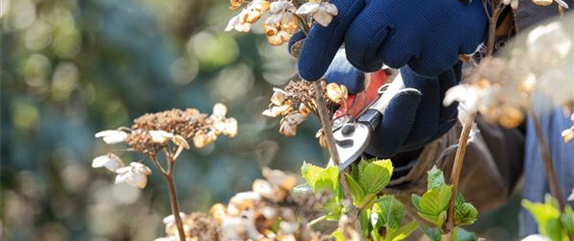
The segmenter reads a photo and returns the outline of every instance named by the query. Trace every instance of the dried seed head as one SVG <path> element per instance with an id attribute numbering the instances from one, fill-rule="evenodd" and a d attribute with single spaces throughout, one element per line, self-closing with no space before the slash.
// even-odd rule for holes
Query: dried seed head
<path id="1" fill-rule="evenodd" d="M 198 110 L 189 108 L 185 110 L 176 109 L 150 114 L 146 114 L 136 119 L 132 127 L 132 132 L 126 136 L 126 143 L 135 150 L 145 154 L 154 155 L 159 150 L 169 145 L 169 141 L 173 142 L 176 146 L 181 146 L 186 149 L 190 148 L 188 142 L 192 140 L 196 147 L 201 148 L 215 141 L 220 134 L 234 137 L 237 133 L 237 121 L 233 118 L 226 118 L 227 108 L 222 104 L 219 103 L 214 106 L 212 115 L 208 116 L 199 112 Z"/>
<path id="2" fill-rule="evenodd" d="M 317 113 L 317 109 L 314 94 L 315 90 L 311 82 L 303 81 L 290 81 L 287 86 L 283 89 L 274 88 L 274 93 L 271 98 L 269 108 L 263 111 L 263 115 L 271 117 L 283 117 L 280 121 L 280 133 L 286 136 L 295 136 L 297 131 L 297 126 L 301 124 L 307 118 L 310 113 Z M 326 101 L 328 111 L 332 110 L 339 105 L 345 105 L 348 96 L 348 92 L 345 86 L 339 85 L 332 83 L 328 85 L 322 80 L 321 84 L 323 95 Z M 325 147 L 324 143 L 320 145 Z"/>

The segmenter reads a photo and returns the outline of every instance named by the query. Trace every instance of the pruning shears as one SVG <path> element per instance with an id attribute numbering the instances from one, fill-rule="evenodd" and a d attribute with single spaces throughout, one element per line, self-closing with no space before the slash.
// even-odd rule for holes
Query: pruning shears
<path id="1" fill-rule="evenodd" d="M 372 133 L 382 120 L 384 112 L 389 101 L 400 88 L 400 86 L 391 86 L 390 84 L 395 78 L 400 77 L 396 69 L 382 69 L 382 70 L 366 75 L 365 91 L 350 96 L 347 100 L 347 105 L 336 111 L 332 119 L 333 129 L 333 135 L 336 142 L 336 147 L 340 158 L 339 169 L 342 170 L 346 168 L 359 158 L 368 145 L 371 137 Z M 328 162 L 334 164 L 333 159 Z"/>

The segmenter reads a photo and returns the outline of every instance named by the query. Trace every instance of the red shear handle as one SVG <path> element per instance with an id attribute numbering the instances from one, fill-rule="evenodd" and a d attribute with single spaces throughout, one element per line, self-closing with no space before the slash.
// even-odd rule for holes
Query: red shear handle
<path id="1" fill-rule="evenodd" d="M 380 87 L 387 83 L 388 77 L 386 71 L 383 69 L 379 70 L 370 74 L 370 78 L 366 78 L 365 90 L 355 94 L 350 94 L 346 102 L 346 110 L 344 106 L 342 106 L 337 110 L 333 116 L 333 120 L 345 115 L 349 115 L 353 119 L 357 118 L 359 114 L 363 112 L 372 103 L 378 99 L 380 94 L 378 91 Z"/>

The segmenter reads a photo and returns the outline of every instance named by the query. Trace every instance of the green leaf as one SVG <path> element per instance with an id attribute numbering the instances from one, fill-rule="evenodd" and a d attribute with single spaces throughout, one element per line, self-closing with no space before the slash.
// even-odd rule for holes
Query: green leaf
<path id="1" fill-rule="evenodd" d="M 552 201 L 551 198 L 546 198 L 546 203 L 533 203 L 527 200 L 522 200 L 522 206 L 532 214 L 537 223 L 540 234 L 546 236 L 550 236 L 549 225 L 552 229 L 552 224 L 548 224 L 553 221 L 551 220 L 556 220 L 560 219 L 560 212 L 559 210 Z"/>
<path id="2" fill-rule="evenodd" d="M 561 216 L 561 220 L 564 227 L 569 234 L 570 232 L 570 235 L 574 235 L 574 213 L 571 207 L 567 205 L 565 208 L 564 212 Z"/>
<path id="3" fill-rule="evenodd" d="M 420 196 L 416 194 L 412 194 L 411 196 L 411 200 L 414 206 L 417 210 L 420 210 L 420 204 L 421 196 Z"/>
<path id="4" fill-rule="evenodd" d="M 466 202 L 459 205 L 455 205 L 455 224 L 456 226 L 473 224 L 476 220 L 478 215 L 478 210 L 470 203 L 466 203 Z"/>
<path id="5" fill-rule="evenodd" d="M 323 206 L 324 211 L 327 213 L 326 218 L 327 220 L 332 221 L 338 221 L 342 212 L 342 206 L 337 198 L 332 198 L 326 202 Z"/>
<path id="6" fill-rule="evenodd" d="M 559 219 L 552 219 L 547 222 L 546 229 L 547 234 L 543 234 L 553 241 L 558 241 L 569 240 L 565 237 L 567 237 L 566 232 L 562 226 L 561 224 L 561 220 Z"/>
<path id="7" fill-rule="evenodd" d="M 376 161 L 366 164 L 359 164 L 359 183 L 363 188 L 367 194 L 377 194 L 384 189 L 389 182 L 392 174 L 393 169 L 391 161 L 387 159 L 388 160 L 384 160 Z"/>
<path id="8" fill-rule="evenodd" d="M 361 212 L 360 212 L 358 216 L 359 221 L 362 231 L 363 234 L 367 234 L 371 232 L 370 231 L 371 226 L 369 225 L 370 223 L 369 210 L 365 210 Z"/>
<path id="9" fill-rule="evenodd" d="M 324 169 L 322 168 L 306 162 L 304 162 L 301 168 L 301 172 L 303 177 L 311 187 L 311 188 L 315 189 L 314 185 L 317 177 Z"/>
<path id="10" fill-rule="evenodd" d="M 425 225 L 421 223 L 419 223 L 419 226 L 423 232 L 424 232 L 431 241 L 440 241 L 441 239 L 441 232 L 436 228 L 430 227 Z"/>
<path id="11" fill-rule="evenodd" d="M 472 232 L 467 231 L 464 229 L 457 227 L 453 230 L 453 241 L 476 241 L 477 239 L 476 235 Z"/>
<path id="12" fill-rule="evenodd" d="M 418 223 L 415 221 L 411 221 L 411 222 L 401 227 L 395 231 L 389 233 L 388 238 L 385 240 L 392 241 L 401 241 L 405 239 L 413 232 L 418 228 Z"/>
<path id="13" fill-rule="evenodd" d="M 354 180 L 352 176 L 346 173 L 345 174 L 345 179 L 349 188 L 353 201 L 354 206 L 359 206 L 360 202 L 364 199 L 365 195 L 365 193 L 362 187 Z"/>
<path id="14" fill-rule="evenodd" d="M 302 175 L 306 180 L 312 189 L 315 191 L 327 190 L 332 192 L 336 195 L 337 194 L 339 173 L 339 169 L 334 166 L 330 166 L 326 168 L 322 168 L 305 162 L 301 168 Z"/>
<path id="15" fill-rule="evenodd" d="M 314 185 L 314 190 L 316 191 L 320 191 L 325 190 L 333 192 L 334 195 L 338 195 L 337 194 L 339 175 L 339 168 L 334 166 L 329 166 L 319 173 L 316 178 Z"/>
<path id="16" fill-rule="evenodd" d="M 440 189 L 444 184 L 445 186 L 445 181 L 443 172 L 435 165 L 432 169 L 427 172 L 427 190 L 435 190 Z"/>
<path id="17" fill-rule="evenodd" d="M 331 235 L 335 240 L 336 241 L 346 241 L 346 240 L 343 235 L 342 230 L 341 232 L 340 228 L 337 228 Z"/>
<path id="18" fill-rule="evenodd" d="M 404 208 L 403 204 L 398 201 L 394 196 L 389 195 L 385 195 L 379 199 L 374 205 L 372 209 L 375 213 L 379 215 L 379 222 L 382 222 L 383 226 L 389 229 L 395 230 L 399 228 L 402 222 L 404 215 Z"/>
<path id="19" fill-rule="evenodd" d="M 421 198 L 419 206 L 420 210 L 419 211 L 426 214 L 437 215 L 446 210 L 448 206 L 450 197 L 451 196 L 452 186 L 448 185 L 443 185 L 440 189 L 427 191 Z"/>

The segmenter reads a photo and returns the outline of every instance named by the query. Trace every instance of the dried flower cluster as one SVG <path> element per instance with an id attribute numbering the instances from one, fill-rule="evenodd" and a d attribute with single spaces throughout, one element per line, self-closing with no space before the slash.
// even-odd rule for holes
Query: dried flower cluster
<path id="1" fill-rule="evenodd" d="M 328 194 L 315 194 L 307 192 L 293 196 L 289 194 L 296 184 L 296 177 L 285 173 L 281 171 L 264 168 L 263 173 L 264 179 L 254 180 L 251 191 L 238 193 L 230 199 L 228 205 L 218 204 L 213 205 L 210 211 L 211 216 L 197 213 L 189 215 L 182 213 L 180 215 L 184 221 L 185 236 L 187 240 L 259 240 L 263 241 L 284 240 L 320 240 L 325 239 L 320 234 L 311 232 L 307 227 L 305 214 L 312 215 L 318 213 L 321 206 L 329 198 Z M 178 240 L 173 214 L 164 219 L 166 237 L 155 239 L 155 241 L 174 241 Z"/>
<path id="2" fill-rule="evenodd" d="M 245 7 L 234 17 L 229 22 L 225 31 L 235 30 L 241 32 L 248 32 L 253 24 L 260 19 L 265 12 L 269 12 L 269 17 L 264 21 L 263 30 L 267 37 L 269 44 L 276 46 L 281 45 L 288 41 L 294 33 L 298 30 L 300 26 L 305 30 L 309 29 L 314 21 L 323 26 L 327 26 L 338 13 L 337 8 L 332 4 L 319 0 L 312 0 L 299 6 L 299 1 L 281 0 L 255 0 L 248 2 L 241 0 L 230 0 L 230 9 L 235 10 L 245 5 Z"/>
<path id="3" fill-rule="evenodd" d="M 269 117 L 282 117 L 280 124 L 280 133 L 286 136 L 295 136 L 297 132 L 297 126 L 307 119 L 309 114 L 314 112 L 318 117 L 317 106 L 314 97 L 314 89 L 311 82 L 303 81 L 290 81 L 284 89 L 274 88 L 274 92 L 270 100 L 269 108 L 265 110 L 262 114 Z M 342 106 L 346 108 L 345 104 L 348 97 L 348 92 L 345 86 L 334 83 L 326 84 L 322 81 L 322 87 L 327 104 L 328 109 L 332 109 L 336 106 Z M 322 130 L 318 130 L 317 137 L 319 139 L 321 146 L 325 147 L 325 141 L 322 134 Z"/>
<path id="4" fill-rule="evenodd" d="M 529 33 L 525 42 L 525 49 L 517 47 L 511 48 L 508 57 L 485 58 L 478 65 L 467 72 L 466 83 L 454 87 L 447 92 L 444 102 L 445 105 L 449 105 L 455 101 L 459 101 L 459 111 L 470 113 L 478 110 L 485 120 L 492 123 L 496 123 L 509 128 L 518 126 L 524 120 L 525 112 L 532 109 L 532 99 L 534 95 L 540 95 L 552 98 L 554 103 L 558 105 L 566 105 L 571 104 L 574 98 L 572 91 L 574 84 L 570 63 L 567 58 L 573 58 L 572 43 L 559 22 L 547 25 L 538 27 Z"/>
<path id="5" fill-rule="evenodd" d="M 183 222 L 183 224 L 186 240 L 198 240 L 196 241 L 205 240 L 218 240 L 219 231 L 219 227 L 215 221 L 214 218 L 209 215 L 203 213 L 195 212 L 188 215 L 182 212 L 179 213 L 179 214 Z M 165 226 L 165 231 L 167 235 L 163 237 L 155 239 L 154 241 L 179 241 L 178 232 L 176 225 L 175 219 L 174 215 L 169 215 L 162 220 Z"/>
<path id="6" fill-rule="evenodd" d="M 220 134 L 234 137 L 237 133 L 237 121 L 233 118 L 226 118 L 227 109 L 225 105 L 218 103 L 213 108 L 213 112 L 210 116 L 200 113 L 197 109 L 189 108 L 185 110 L 174 109 L 162 112 L 144 115 L 134 120 L 130 133 L 126 139 L 126 143 L 135 150 L 145 153 L 155 153 L 168 145 L 169 139 L 176 145 L 185 145 L 185 141 L 191 140 L 197 148 L 201 148 L 215 141 Z"/>
<path id="7" fill-rule="evenodd" d="M 158 113 L 146 114 L 136 119 L 131 129 L 123 127 L 116 130 L 107 130 L 96 133 L 95 138 L 101 138 L 108 144 L 116 144 L 124 142 L 134 151 L 140 152 L 156 160 L 155 156 L 160 150 L 164 149 L 174 161 L 182 150 L 191 148 L 187 141 L 192 141 L 196 147 L 201 148 L 215 141 L 220 134 L 234 137 L 237 133 L 237 121 L 233 118 L 226 118 L 227 108 L 222 104 L 217 103 L 213 109 L 213 113 L 209 116 L 191 108 L 184 110 L 175 109 Z M 114 152 L 96 157 L 91 165 L 95 168 L 103 167 L 117 174 L 116 183 L 126 183 L 143 189 L 147 183 L 147 176 L 153 172 L 141 162 L 133 162 L 128 166 L 124 167 L 124 162 Z M 170 149 L 171 142 L 175 150 Z"/>

